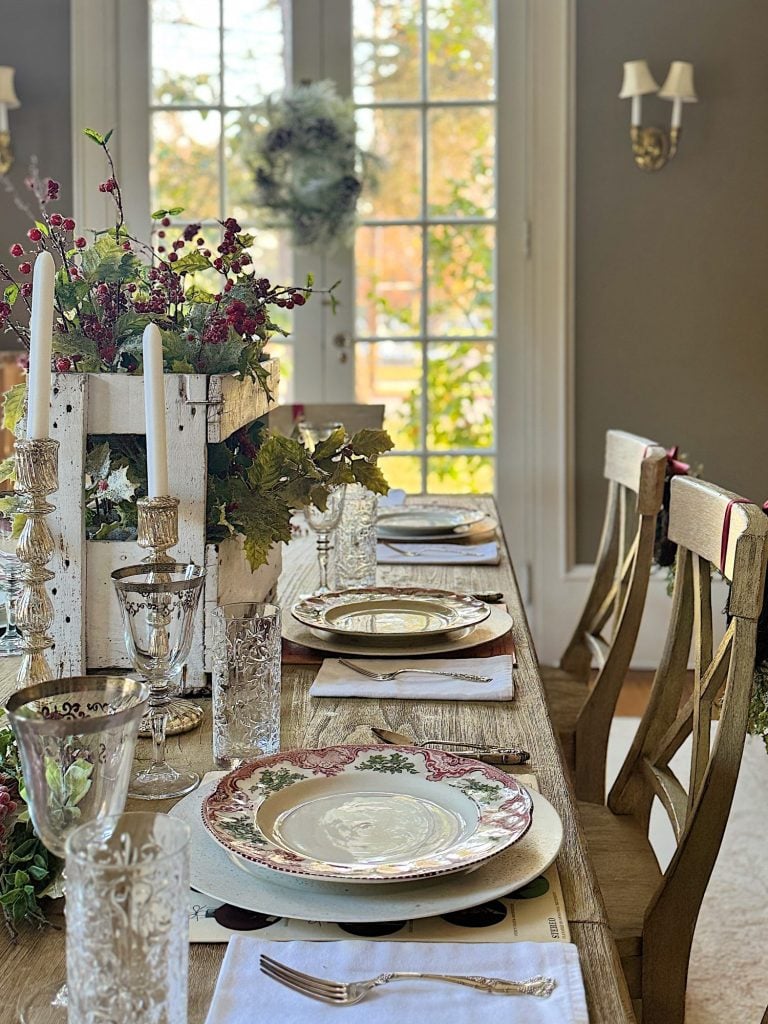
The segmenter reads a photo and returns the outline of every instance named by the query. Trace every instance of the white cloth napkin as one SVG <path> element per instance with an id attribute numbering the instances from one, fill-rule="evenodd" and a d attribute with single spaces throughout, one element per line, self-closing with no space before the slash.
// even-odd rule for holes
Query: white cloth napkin
<path id="1" fill-rule="evenodd" d="M 344 658 L 371 671 L 384 673 L 404 668 L 435 669 L 454 672 L 465 671 L 475 675 L 490 676 L 492 681 L 485 683 L 417 674 L 403 674 L 390 681 L 371 679 L 345 666 L 336 658 L 325 659 L 310 689 L 310 697 L 356 697 L 447 700 L 485 700 L 498 701 L 514 699 L 513 659 L 509 655 L 481 658 L 422 659 L 410 660 L 387 658 L 359 658 L 349 655 Z"/>
<path id="2" fill-rule="evenodd" d="M 402 506 L 405 502 L 406 496 L 405 490 L 397 488 L 391 488 L 387 494 L 378 496 L 378 508 L 390 508 Z"/>
<path id="3" fill-rule="evenodd" d="M 497 565 L 500 561 L 500 552 L 498 543 L 494 541 L 481 544 L 469 545 L 446 543 L 419 543 L 403 541 L 391 542 L 380 541 L 377 545 L 377 561 L 381 564 L 462 564 Z"/>
<path id="4" fill-rule="evenodd" d="M 206 1024 L 254 1024 L 255 1020 L 293 1024 L 319 1024 L 326 1021 L 365 1022 L 369 1024 L 474 1024 L 486 1020 L 503 1020 L 505 1024 L 588 1024 L 587 1008 L 577 948 L 571 944 L 521 942 L 502 944 L 434 944 L 349 941 L 319 943 L 296 941 L 278 943 L 235 935 L 229 942 Z M 306 973 L 336 980 L 363 980 L 388 971 L 419 971 L 484 975 L 523 981 L 538 974 L 554 978 L 558 984 L 549 998 L 493 995 L 453 984 L 429 981 L 395 981 L 374 991 L 360 1004 L 340 1008 L 303 996 L 265 976 L 258 967 L 261 952 Z"/>

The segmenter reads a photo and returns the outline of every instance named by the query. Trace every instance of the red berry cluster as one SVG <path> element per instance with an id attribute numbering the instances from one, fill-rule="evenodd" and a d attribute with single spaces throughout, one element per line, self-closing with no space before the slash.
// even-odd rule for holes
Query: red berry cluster
<path id="1" fill-rule="evenodd" d="M 13 797 L 17 795 L 14 785 L 13 790 L 7 781 L 0 781 L 0 848 L 2 847 L 6 832 L 6 823 L 8 818 L 16 812 L 18 805 L 17 800 Z"/>
<path id="2" fill-rule="evenodd" d="M 99 184 L 98 188 L 100 192 L 105 193 L 114 193 L 117 188 L 117 183 L 114 177 L 110 177 L 105 181 Z"/>

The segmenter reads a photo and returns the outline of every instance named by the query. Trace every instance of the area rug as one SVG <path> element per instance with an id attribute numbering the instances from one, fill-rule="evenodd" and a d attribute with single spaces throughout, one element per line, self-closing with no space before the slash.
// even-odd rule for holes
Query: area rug
<path id="1" fill-rule="evenodd" d="M 766 930 L 768 926 L 768 754 L 761 740 L 747 736 L 742 765 L 728 825 L 697 924 L 690 965 L 686 1006 L 686 1024 L 722 1024 L 726 1021 L 742 1024 L 759 1024 L 768 1002 L 768 963 L 766 959 Z M 607 776 L 610 784 L 617 774 L 638 725 L 637 718 L 615 718 L 609 746 Z M 661 807 L 654 807 L 651 823 L 651 840 L 662 867 L 666 867 L 674 850 L 672 830 Z M 687 778 L 686 765 L 690 748 L 686 744 L 676 756 L 673 765 L 681 780 Z"/>

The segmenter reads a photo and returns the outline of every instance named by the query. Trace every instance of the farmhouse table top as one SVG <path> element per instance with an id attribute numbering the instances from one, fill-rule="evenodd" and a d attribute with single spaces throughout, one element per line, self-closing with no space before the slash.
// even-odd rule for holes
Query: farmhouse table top
<path id="1" fill-rule="evenodd" d="M 379 566 L 379 580 L 390 585 L 419 585 L 471 592 L 502 591 L 514 623 L 506 649 L 514 648 L 517 661 L 516 696 L 513 702 L 476 702 L 327 699 L 309 699 L 308 690 L 323 655 L 294 647 L 286 651 L 283 668 L 281 741 L 283 748 L 322 746 L 348 742 L 371 742 L 370 723 L 418 736 L 443 736 L 458 740 L 480 739 L 493 744 L 521 746 L 531 752 L 531 768 L 536 774 L 541 791 L 558 811 L 565 825 L 565 841 L 557 861 L 572 938 L 579 949 L 592 1024 L 619 1024 L 636 1020 L 578 816 L 575 799 L 548 716 L 531 635 L 513 569 L 504 545 L 499 566 Z M 13 1024 L 14 1006 L 19 991 L 64 978 L 64 930 L 23 928 L 15 944 L 0 928 L 0 1024 Z M 190 1024 L 203 1024 L 225 949 L 223 944 L 197 944 L 190 947 Z M 316 587 L 317 571 L 313 536 L 298 538 L 285 548 L 279 600 L 286 613 L 295 597 Z M 206 707 L 206 720 L 197 731 L 169 739 L 169 760 L 173 763 L 186 763 L 202 774 L 212 769 L 210 712 Z M 13 689 L 18 659 L 0 659 L 0 699 L 3 703 Z M 455 503 L 476 505 L 493 514 L 493 504 L 490 498 L 460 498 Z M 146 801 L 129 801 L 128 809 L 149 810 Z M 139 741 L 139 757 L 148 757 L 149 741 Z M 152 804 L 154 810 L 169 810 L 172 800 Z M 63 916 L 53 918 L 63 926 Z"/>

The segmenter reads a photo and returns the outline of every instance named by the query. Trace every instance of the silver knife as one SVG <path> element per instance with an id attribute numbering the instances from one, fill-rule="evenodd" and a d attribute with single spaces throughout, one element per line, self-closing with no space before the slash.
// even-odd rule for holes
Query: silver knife
<path id="1" fill-rule="evenodd" d="M 374 735 L 384 743 L 414 746 L 433 746 L 437 748 L 450 747 L 450 753 L 473 758 L 486 763 L 496 764 L 517 765 L 524 764 L 530 760 L 530 754 L 526 751 L 519 748 L 452 743 L 448 741 L 429 741 L 421 743 L 404 734 L 376 727 L 370 727 Z"/>

